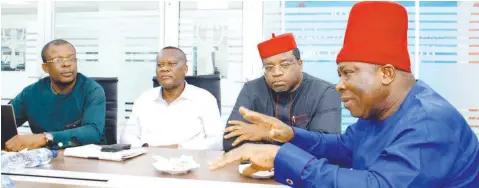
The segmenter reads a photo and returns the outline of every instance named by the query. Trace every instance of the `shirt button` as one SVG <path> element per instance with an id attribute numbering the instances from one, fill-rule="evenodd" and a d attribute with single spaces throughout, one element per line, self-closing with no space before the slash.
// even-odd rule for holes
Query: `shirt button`
<path id="1" fill-rule="evenodd" d="M 286 179 L 286 181 L 289 185 L 293 185 L 294 184 L 292 180 L 290 179 Z"/>

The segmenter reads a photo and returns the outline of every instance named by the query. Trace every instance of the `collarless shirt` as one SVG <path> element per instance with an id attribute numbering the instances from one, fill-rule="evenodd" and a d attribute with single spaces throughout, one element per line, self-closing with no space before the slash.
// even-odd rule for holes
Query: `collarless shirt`
<path id="1" fill-rule="evenodd" d="M 23 89 L 11 102 L 14 109 L 17 125 L 20 126 L 28 121 L 32 133 L 37 134 L 49 132 L 53 135 L 54 142 L 51 146 L 55 149 L 90 144 L 102 144 L 107 142 L 104 134 L 106 107 L 106 99 L 103 87 L 93 80 L 78 72 L 75 85 L 69 93 L 65 94 L 56 94 L 52 88 L 50 77 L 45 77 Z"/>
<path id="2" fill-rule="evenodd" d="M 392 115 L 382 121 L 370 120 L 360 118 L 356 123 L 348 127 L 345 133 L 341 135 L 330 135 L 306 131 L 294 127 L 294 138 L 288 143 L 284 144 L 278 152 L 275 159 L 275 181 L 295 187 L 335 187 L 339 188 L 410 187 L 479 187 L 479 144 L 478 139 L 471 129 L 462 115 L 447 101 L 422 81 L 418 80 L 398 110 Z M 334 161 L 339 162 L 348 168 L 343 168 L 329 163 Z"/>

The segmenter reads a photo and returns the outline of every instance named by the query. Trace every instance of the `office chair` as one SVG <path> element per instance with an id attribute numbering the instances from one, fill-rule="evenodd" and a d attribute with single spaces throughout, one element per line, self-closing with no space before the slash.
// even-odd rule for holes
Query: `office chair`
<path id="1" fill-rule="evenodd" d="M 208 91 L 216 98 L 218 107 L 220 112 L 221 112 L 221 86 L 220 81 L 221 79 L 219 74 L 215 74 L 211 75 L 206 75 L 186 76 L 185 78 L 186 82 L 197 87 L 202 88 Z M 152 80 L 153 82 L 153 87 L 157 87 L 161 85 L 157 82 L 157 78 L 155 75 Z"/>
<path id="2" fill-rule="evenodd" d="M 110 145 L 117 143 L 117 123 L 118 101 L 118 78 L 114 77 L 110 78 L 90 77 L 102 86 L 104 90 L 106 98 L 106 108 L 105 127 L 105 131 L 104 129 L 106 140 L 106 144 Z"/>

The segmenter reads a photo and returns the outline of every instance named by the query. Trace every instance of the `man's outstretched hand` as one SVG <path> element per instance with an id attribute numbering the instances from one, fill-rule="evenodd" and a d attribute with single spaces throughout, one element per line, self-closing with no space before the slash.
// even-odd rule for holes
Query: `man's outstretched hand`
<path id="1" fill-rule="evenodd" d="M 274 161 L 278 151 L 279 151 L 280 147 L 275 145 L 263 144 L 249 144 L 249 143 L 241 146 L 226 153 L 221 157 L 211 163 L 210 170 L 214 170 L 222 168 L 234 162 L 238 161 L 242 161 L 249 160 L 252 164 L 248 167 L 244 169 L 243 174 L 247 176 L 250 176 L 256 172 L 261 171 L 265 171 L 274 168 Z"/>
<path id="2" fill-rule="evenodd" d="M 224 137 L 227 139 L 233 137 L 238 136 L 237 140 L 233 143 L 233 147 L 234 146 L 246 140 L 254 141 L 267 140 L 272 140 L 284 143 L 292 140 L 294 136 L 294 132 L 292 128 L 276 118 L 252 111 L 244 107 L 240 107 L 239 111 L 243 118 L 252 124 L 248 124 L 240 121 L 230 121 L 230 126 L 224 130 L 229 133 Z"/>

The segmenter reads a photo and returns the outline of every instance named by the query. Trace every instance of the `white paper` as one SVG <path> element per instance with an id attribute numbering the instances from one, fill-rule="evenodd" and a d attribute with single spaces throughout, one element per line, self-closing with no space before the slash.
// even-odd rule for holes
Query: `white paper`
<path id="1" fill-rule="evenodd" d="M 143 148 L 136 148 L 114 152 L 102 152 L 101 150 L 101 146 L 91 144 L 89 145 L 82 146 L 78 147 L 70 148 L 65 149 L 64 154 L 64 156 L 74 157 L 87 158 L 106 160 L 119 161 L 121 161 L 138 156 L 147 152 L 147 150 Z"/>

